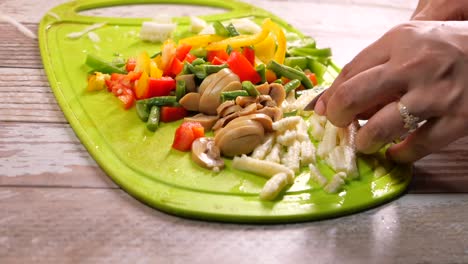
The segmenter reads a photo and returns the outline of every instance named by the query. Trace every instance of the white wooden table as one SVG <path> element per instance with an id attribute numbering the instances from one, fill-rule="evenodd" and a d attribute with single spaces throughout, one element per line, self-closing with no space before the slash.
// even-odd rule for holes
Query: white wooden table
<path id="1" fill-rule="evenodd" d="M 291 263 L 468 263 L 468 195 L 462 193 L 468 191 L 468 139 L 462 139 L 443 150 L 416 163 L 413 183 L 408 194 L 393 202 L 365 212 L 331 220 L 287 225 L 246 225 L 224 224 L 189 220 L 165 214 L 141 204 L 116 186 L 98 166 L 83 147 L 66 121 L 51 91 L 41 63 L 37 41 L 25 37 L 9 24 L 0 23 L 0 263 Z M 417 1 L 323 0 L 296 1 L 278 0 L 248 1 L 278 15 L 305 33 L 315 37 L 320 46 L 332 46 L 336 62 L 342 66 L 363 48 L 393 26 L 408 19 Z M 0 12 L 17 19 L 35 32 L 41 18 L 49 9 L 64 1 L 0 0 Z M 189 14 L 188 9 L 166 5 L 161 9 L 140 6 L 89 11 L 93 15 L 105 14 L 115 16 L 150 16 L 156 12 L 169 12 L 176 15 Z M 196 8 L 191 14 L 203 14 L 214 10 L 209 8 Z"/>

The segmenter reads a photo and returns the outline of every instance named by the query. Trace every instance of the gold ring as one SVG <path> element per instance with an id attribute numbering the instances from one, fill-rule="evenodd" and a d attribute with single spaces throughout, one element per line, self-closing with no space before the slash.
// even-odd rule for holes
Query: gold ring
<path id="1" fill-rule="evenodd" d="M 420 118 L 410 114 L 408 109 L 405 105 L 400 102 L 398 102 L 398 106 L 399 112 L 403 120 L 404 124 L 404 128 L 409 129 L 409 131 L 410 133 L 414 131 L 418 128 L 418 124 L 420 120 Z"/>

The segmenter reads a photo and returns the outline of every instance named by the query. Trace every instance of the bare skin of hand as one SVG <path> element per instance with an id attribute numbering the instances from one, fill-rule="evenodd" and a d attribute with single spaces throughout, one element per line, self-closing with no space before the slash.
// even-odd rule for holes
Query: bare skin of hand
<path id="1" fill-rule="evenodd" d="M 314 110 L 321 115 L 325 115 L 335 126 L 344 127 L 357 118 L 369 120 L 359 131 L 356 138 L 357 150 L 366 153 L 374 153 L 386 144 L 398 139 L 408 132 L 398 109 L 398 100 L 406 106 L 411 114 L 428 121 L 399 143 L 391 146 L 386 154 L 395 161 L 405 163 L 417 160 L 445 146 L 468 133 L 468 25 L 464 22 L 413 21 L 396 27 L 365 49 L 346 65 L 331 87 L 319 98 Z"/>
<path id="2" fill-rule="evenodd" d="M 420 0 L 411 18 L 413 20 L 424 20 L 447 21 L 451 20 L 454 21 L 463 21 L 468 19 L 468 0 Z"/>

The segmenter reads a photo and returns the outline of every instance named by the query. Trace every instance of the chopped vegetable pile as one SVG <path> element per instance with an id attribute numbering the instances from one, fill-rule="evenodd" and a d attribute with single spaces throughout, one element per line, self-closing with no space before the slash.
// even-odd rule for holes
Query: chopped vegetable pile
<path id="1" fill-rule="evenodd" d="M 126 110 L 135 107 L 138 116 L 150 131 L 156 131 L 161 123 L 185 120 L 175 131 L 172 148 L 181 151 L 191 151 L 194 162 L 208 169 L 218 171 L 224 168 L 223 157 L 233 157 L 233 168 L 261 175 L 269 179 L 260 194 L 260 199 L 273 200 L 289 185 L 293 184 L 295 176 L 305 170 L 310 171 L 311 180 L 328 192 L 335 193 L 342 189 L 346 181 L 358 177 L 353 138 L 354 128 L 338 129 L 322 118 L 303 110 L 305 105 L 327 85 L 327 81 L 332 80 L 339 69 L 330 60 L 332 50 L 317 48 L 314 39 L 285 34 L 281 27 L 268 18 L 259 26 L 248 18 L 228 22 L 216 21 L 210 23 L 192 16 L 192 31 L 199 34 L 177 40 L 171 39 L 171 33 L 177 27 L 169 21 L 143 23 L 140 37 L 146 41 L 163 41 L 160 51 L 151 56 L 145 50 L 135 57 L 125 59 L 118 57 L 110 62 L 92 54 L 87 55 L 86 63 L 92 70 L 88 78 L 88 91 L 107 90 L 115 95 Z M 318 159 L 324 160 L 337 174 L 330 179 L 323 176 L 315 165 Z M 208 131 L 214 131 L 214 137 L 205 136 Z"/>

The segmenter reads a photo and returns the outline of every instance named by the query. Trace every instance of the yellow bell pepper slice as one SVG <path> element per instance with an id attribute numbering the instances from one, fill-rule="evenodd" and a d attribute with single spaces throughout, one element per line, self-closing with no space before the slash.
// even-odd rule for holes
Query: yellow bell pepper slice
<path id="1" fill-rule="evenodd" d="M 226 38 L 218 35 L 211 34 L 213 35 L 198 35 L 190 37 L 189 37 L 179 40 L 179 45 L 182 44 L 188 44 L 192 46 L 192 49 L 202 48 L 207 46 L 211 43 L 213 42 L 217 42 L 222 40 Z"/>
<path id="2" fill-rule="evenodd" d="M 274 34 L 275 34 L 277 43 L 277 47 L 274 58 L 275 61 L 281 64 L 284 62 L 286 51 L 286 39 L 285 35 L 283 31 L 278 25 L 274 23 L 270 20 L 269 22 L 272 22 L 264 26 L 268 27 Z"/>
<path id="3" fill-rule="evenodd" d="M 163 74 L 163 72 L 158 66 L 157 62 L 155 60 L 151 60 L 150 63 L 150 77 L 157 78 L 161 78 Z"/>
<path id="4" fill-rule="evenodd" d="M 96 72 L 96 73 L 92 75 L 88 78 L 88 82 L 87 91 L 95 91 L 104 89 L 106 86 L 105 81 L 110 78 L 110 75 L 108 74 L 104 74 L 100 72 Z"/>
<path id="5" fill-rule="evenodd" d="M 262 25 L 262 29 L 259 33 L 249 36 L 243 35 L 226 39 L 216 42 L 210 44 L 205 48 L 208 50 L 224 50 L 229 46 L 235 49 L 239 48 L 258 44 L 266 40 L 270 36 L 270 32 L 274 34 L 276 38 L 277 46 L 273 59 L 279 63 L 282 64 L 284 61 L 286 50 L 286 38 L 284 33 L 282 29 L 275 23 L 269 18 L 264 20 Z M 264 47 L 270 49 L 275 51 L 274 47 Z M 267 42 L 266 45 L 270 45 L 272 44 Z M 268 58 L 264 58 L 265 60 L 269 60 Z"/>
<path id="6" fill-rule="evenodd" d="M 137 72 L 146 72 L 148 75 L 150 71 L 150 62 L 151 60 L 147 52 L 146 51 L 142 51 L 137 58 L 136 63 L 136 65 L 134 71 Z"/>
<path id="7" fill-rule="evenodd" d="M 257 56 L 262 62 L 266 64 L 271 60 L 274 58 L 276 45 L 275 40 L 270 34 L 269 36 L 259 43 L 255 45 L 254 46 L 256 58 Z"/>
<path id="8" fill-rule="evenodd" d="M 137 99 L 143 99 L 147 97 L 149 92 L 148 81 L 149 77 L 147 73 L 143 71 L 143 72 L 141 76 L 136 82 L 134 87 L 135 95 Z"/>

